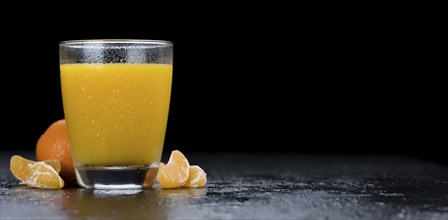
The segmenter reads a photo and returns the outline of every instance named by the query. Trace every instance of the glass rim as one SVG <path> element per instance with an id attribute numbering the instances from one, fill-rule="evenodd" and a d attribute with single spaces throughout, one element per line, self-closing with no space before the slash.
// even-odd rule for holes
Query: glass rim
<path id="1" fill-rule="evenodd" d="M 171 41 L 161 40 L 137 39 L 87 39 L 83 40 L 68 40 L 59 42 L 60 47 L 61 46 L 65 45 L 70 46 L 70 45 L 74 46 L 94 44 L 115 44 L 142 45 L 155 46 L 153 45 L 166 46 L 172 46 L 173 44 Z"/>

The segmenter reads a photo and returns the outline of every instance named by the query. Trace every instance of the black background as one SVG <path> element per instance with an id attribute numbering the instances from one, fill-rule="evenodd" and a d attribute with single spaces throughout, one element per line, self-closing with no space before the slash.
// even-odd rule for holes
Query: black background
<path id="1" fill-rule="evenodd" d="M 113 38 L 158 39 L 174 41 L 174 72 L 172 96 L 165 150 L 221 152 L 226 151 L 253 152 L 346 153 L 390 154 L 413 155 L 442 161 L 441 131 L 436 129 L 440 102 L 436 98 L 441 87 L 422 70 L 422 60 L 416 59 L 424 45 L 424 39 L 416 19 L 389 11 L 366 10 L 362 8 L 357 10 L 333 11 L 330 6 L 326 10 L 302 8 L 271 8 L 267 5 L 262 9 L 251 7 L 213 7 L 202 10 L 175 12 L 169 8 L 137 9 L 116 8 L 113 14 L 102 13 L 99 17 L 89 17 L 95 13 L 81 7 L 73 12 L 60 11 L 48 17 L 31 16 L 21 21 L 16 20 L 4 27 L 2 47 L 3 59 L 1 98 L 3 111 L 1 149 L 34 149 L 39 137 L 51 123 L 63 117 L 63 112 L 59 80 L 58 43 L 64 40 Z"/>

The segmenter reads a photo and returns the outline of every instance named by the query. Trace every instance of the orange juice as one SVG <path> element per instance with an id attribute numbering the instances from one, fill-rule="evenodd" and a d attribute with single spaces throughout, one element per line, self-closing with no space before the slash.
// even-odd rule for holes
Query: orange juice
<path id="1" fill-rule="evenodd" d="M 167 122 L 172 78 L 172 65 L 168 64 L 63 64 L 60 66 L 62 91 L 65 117 L 67 122 L 73 160 L 78 163 L 97 166 L 137 166 L 150 164 L 160 161 L 164 140 Z"/>

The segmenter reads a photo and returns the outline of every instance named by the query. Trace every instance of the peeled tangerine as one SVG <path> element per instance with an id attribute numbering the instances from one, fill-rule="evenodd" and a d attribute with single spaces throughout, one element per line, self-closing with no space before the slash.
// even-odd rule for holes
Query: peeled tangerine
<path id="1" fill-rule="evenodd" d="M 178 188 L 183 186 L 190 187 L 201 187 L 205 186 L 206 182 L 206 173 L 198 166 L 190 166 L 188 161 L 184 155 L 180 151 L 176 150 L 171 153 L 168 163 L 159 167 L 159 171 L 157 175 L 157 179 L 162 187 L 163 188 Z"/>
<path id="2" fill-rule="evenodd" d="M 57 161 L 48 161 L 38 162 L 29 160 L 17 155 L 11 156 L 10 165 L 10 169 L 13 175 L 19 180 L 27 184 L 27 186 L 36 188 L 53 189 L 59 189 L 63 187 L 64 183 L 63 179 L 59 176 L 58 171 L 60 171 L 61 167 L 60 163 Z"/>
<path id="3" fill-rule="evenodd" d="M 158 171 L 157 178 L 163 188 L 178 188 L 184 185 L 188 178 L 189 170 L 189 163 L 185 156 L 180 152 L 180 151 L 176 150 L 171 153 L 168 163 L 164 166 L 161 166 Z"/>
<path id="4" fill-rule="evenodd" d="M 205 171 L 203 169 L 196 165 L 192 165 L 194 166 L 190 166 L 189 172 L 189 176 L 184 186 L 187 187 L 201 187 L 205 186 L 207 182 L 206 175 Z"/>

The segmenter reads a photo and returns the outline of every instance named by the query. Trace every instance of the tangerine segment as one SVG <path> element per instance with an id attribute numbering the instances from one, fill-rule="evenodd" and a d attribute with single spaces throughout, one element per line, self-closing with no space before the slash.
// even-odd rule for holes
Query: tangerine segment
<path id="1" fill-rule="evenodd" d="M 14 176 L 19 180 L 25 183 L 26 177 L 28 174 L 28 166 L 37 162 L 35 161 L 29 160 L 17 155 L 15 155 L 11 157 L 10 166 L 10 168 Z M 60 162 L 56 160 L 46 160 L 48 161 L 44 161 L 44 162 L 52 167 L 57 171 L 55 172 L 59 172 L 61 168 Z"/>
<path id="2" fill-rule="evenodd" d="M 26 172 L 23 172 L 27 169 L 24 167 L 22 167 L 23 165 L 28 166 L 31 164 L 36 163 L 35 161 L 29 160 L 17 155 L 13 155 L 11 159 L 11 172 L 13 169 L 13 165 L 12 161 L 14 160 L 18 161 L 20 160 L 24 162 L 20 163 L 14 163 L 14 165 L 18 165 L 18 168 L 15 168 L 15 170 L 20 170 L 20 172 L 13 172 L 14 176 L 18 179 L 23 182 L 25 182 L 26 178 Z M 59 161 L 57 160 L 47 160 L 43 162 L 50 166 L 58 173 L 59 173 L 61 169 L 61 165 Z"/>
<path id="3" fill-rule="evenodd" d="M 180 151 L 176 150 L 171 153 L 168 163 L 164 166 L 159 167 L 158 179 L 162 188 L 178 188 L 184 185 L 188 178 L 189 172 L 189 163 L 185 156 L 180 152 Z"/>
<path id="4" fill-rule="evenodd" d="M 184 186 L 187 187 L 203 187 L 206 185 L 207 181 L 206 174 L 204 170 L 198 166 L 196 165 L 192 165 L 194 166 L 190 166 L 188 179 L 187 180 Z"/>
<path id="5" fill-rule="evenodd" d="M 57 172 L 53 167 L 49 165 L 44 162 L 37 162 L 29 160 L 17 155 L 11 156 L 10 165 L 10 169 L 12 173 L 15 177 L 21 181 L 26 183 L 30 187 L 50 189 L 58 189 L 64 187 L 64 182 Z"/>
<path id="6" fill-rule="evenodd" d="M 187 159 L 180 151 L 176 150 L 173 150 L 171 154 L 169 159 L 166 165 L 172 165 L 174 164 L 180 168 L 178 169 L 180 169 L 186 173 L 186 176 L 188 176 L 189 164 L 188 160 Z"/>

